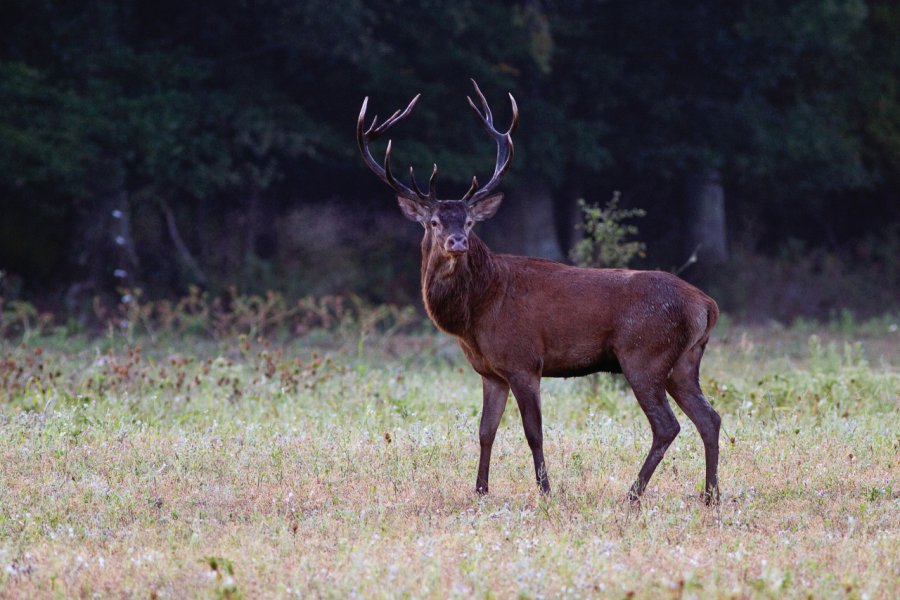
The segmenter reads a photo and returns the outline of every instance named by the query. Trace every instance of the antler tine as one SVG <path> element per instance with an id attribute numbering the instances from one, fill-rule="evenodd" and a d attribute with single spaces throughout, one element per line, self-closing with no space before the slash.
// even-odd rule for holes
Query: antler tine
<path id="1" fill-rule="evenodd" d="M 511 93 L 508 93 L 509 98 L 511 103 L 512 117 L 512 121 L 510 127 L 507 132 L 510 136 L 517 130 L 519 123 L 519 113 L 517 103 L 515 99 Z"/>
<path id="2" fill-rule="evenodd" d="M 468 201 L 477 190 L 479 186 L 478 184 L 477 177 L 473 176 L 472 182 L 470 187 L 462 199 L 464 201 Z"/>
<path id="3" fill-rule="evenodd" d="M 476 94 L 479 99 L 484 111 L 484 119 L 489 125 L 493 126 L 493 117 L 485 97 L 474 79 L 470 79 L 473 85 Z M 475 106 L 470 97 L 467 97 L 471 106 L 477 111 L 478 110 Z"/>
<path id="4" fill-rule="evenodd" d="M 393 177 L 390 163 L 392 151 L 392 140 L 389 140 L 386 148 L 383 166 L 386 182 L 394 189 L 399 191 L 399 189 L 407 188 Z"/>
<path id="5" fill-rule="evenodd" d="M 436 163 L 433 163 L 433 170 L 431 175 L 429 179 L 429 197 L 432 201 L 436 201 L 436 177 L 438 170 Z"/>
<path id="6" fill-rule="evenodd" d="M 513 96 L 509 94 L 512 110 L 512 121 L 508 130 L 504 133 L 499 132 L 493 125 L 493 117 L 487 102 L 476 82 L 472 80 L 475 91 L 483 107 L 483 113 L 468 96 L 468 102 L 489 134 L 495 141 L 497 145 L 497 157 L 494 172 L 489 182 L 482 189 L 477 189 L 477 182 L 473 179 L 473 185 L 466 194 L 463 199 L 472 204 L 490 194 L 499 184 L 510 164 L 514 153 L 514 148 L 512 140 L 512 133 L 518 128 L 519 116 L 517 104 Z"/>
<path id="7" fill-rule="evenodd" d="M 411 164 L 409 168 L 410 178 L 411 182 L 416 193 L 420 197 L 425 195 L 419 187 L 414 173 L 414 169 Z"/>
<path id="8" fill-rule="evenodd" d="M 378 115 L 376 114 L 373 118 L 373 120 L 370 126 L 366 132 L 365 132 L 368 136 L 376 127 L 376 125 L 378 121 Z M 364 100 L 366 101 L 369 99 L 367 98 Z"/>
<path id="9" fill-rule="evenodd" d="M 410 166 L 410 178 L 417 194 L 422 198 L 426 198 L 432 201 L 436 201 L 436 190 L 435 183 L 436 185 L 437 165 L 434 163 L 432 173 L 429 179 L 429 190 L 427 194 L 421 191 L 418 185 L 417 180 L 414 174 L 414 170 L 413 166 Z"/>
<path id="10" fill-rule="evenodd" d="M 392 144 L 389 140 L 384 159 L 383 166 L 374 159 L 369 148 L 369 143 L 379 138 L 391 127 L 408 116 L 411 112 L 420 98 L 420 94 L 414 97 L 403 111 L 396 111 L 380 125 L 377 125 L 377 114 L 368 129 L 365 128 L 365 118 L 368 102 L 368 96 L 364 100 L 357 120 L 357 142 L 365 163 L 375 174 L 399 194 L 412 199 L 417 199 L 421 202 L 427 204 L 433 203 L 435 199 L 433 192 L 426 195 L 418 188 L 413 175 L 414 190 L 396 180 L 392 173 L 390 163 L 392 148 Z"/>
<path id="11" fill-rule="evenodd" d="M 403 111 L 397 110 L 383 123 L 376 129 L 374 131 L 371 139 L 378 139 L 385 131 L 396 123 L 405 118 L 409 115 L 421 97 L 421 94 L 417 94 L 410 102 Z M 373 120 L 373 128 L 375 124 Z"/>

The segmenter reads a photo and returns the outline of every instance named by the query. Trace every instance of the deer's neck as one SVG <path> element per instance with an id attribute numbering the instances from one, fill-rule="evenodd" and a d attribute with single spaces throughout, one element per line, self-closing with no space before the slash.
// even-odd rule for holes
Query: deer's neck
<path id="1" fill-rule="evenodd" d="M 473 232 L 469 237 L 469 251 L 457 259 L 447 257 L 437 249 L 432 247 L 431 236 L 426 236 L 422 244 L 422 268 L 421 279 L 424 304 L 431 319 L 443 331 L 459 336 L 464 336 L 490 297 L 491 291 L 496 286 L 497 268 L 492 252 Z"/>

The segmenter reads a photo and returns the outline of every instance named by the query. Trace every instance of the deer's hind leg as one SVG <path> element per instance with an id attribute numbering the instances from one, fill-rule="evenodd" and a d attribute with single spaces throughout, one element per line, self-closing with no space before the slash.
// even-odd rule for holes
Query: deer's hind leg
<path id="1" fill-rule="evenodd" d="M 637 400 L 650 423 L 652 434 L 651 447 L 635 481 L 628 493 L 628 498 L 633 501 L 637 501 L 643 493 L 650 479 L 672 441 L 676 438 L 680 430 L 680 426 L 670 406 L 666 395 L 665 380 L 669 362 L 663 358 L 642 362 L 622 361 L 623 373 L 631 386 Z"/>
<path id="2" fill-rule="evenodd" d="M 635 501 L 640 498 L 646 488 L 649 481 L 669 446 L 677 436 L 680 430 L 680 426 L 670 406 L 664 388 L 640 388 L 634 389 L 635 394 L 642 409 L 650 422 L 652 437 L 651 447 L 638 475 L 637 479 L 629 490 L 628 499 Z"/>
<path id="3" fill-rule="evenodd" d="M 705 448 L 706 478 L 704 494 L 704 501 L 708 504 L 719 503 L 719 492 L 717 474 L 719 451 L 719 434 L 721 418 L 704 396 L 699 383 L 699 365 L 705 349 L 706 341 L 702 340 L 689 349 L 679 358 L 671 372 L 666 383 L 666 388 L 682 410 L 695 425 L 701 437 Z"/>

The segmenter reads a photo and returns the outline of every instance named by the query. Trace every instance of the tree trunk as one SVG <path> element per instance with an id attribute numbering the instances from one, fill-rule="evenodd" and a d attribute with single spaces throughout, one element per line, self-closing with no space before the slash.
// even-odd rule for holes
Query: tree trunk
<path id="1" fill-rule="evenodd" d="M 719 170 L 709 169 L 696 174 L 689 179 L 686 187 L 685 234 L 685 244 L 684 249 L 689 257 L 698 247 L 697 258 L 701 265 L 716 265 L 728 259 L 724 199 L 724 191 Z"/>
<path id="2" fill-rule="evenodd" d="M 184 241 L 181 235 L 177 224 L 177 220 L 168 202 L 164 198 L 159 198 L 159 204 L 164 216 L 169 234 L 182 266 L 191 276 L 195 283 L 203 287 L 208 287 L 208 279 L 197 261 Z"/>
<path id="3" fill-rule="evenodd" d="M 565 256 L 559 244 L 556 221 L 554 214 L 554 201 L 550 187 L 541 182 L 525 182 L 506 195 L 497 216 L 484 224 L 482 237 L 494 251 L 499 252 L 546 258 L 554 260 L 563 260 Z"/>
<path id="4" fill-rule="evenodd" d="M 578 203 L 578 199 L 584 199 L 586 196 L 583 183 L 577 173 L 577 169 L 570 169 L 574 173 L 559 192 L 555 193 L 554 217 L 555 215 L 557 237 L 559 241 L 559 245 L 567 259 L 575 244 L 583 238 L 584 232 L 579 226 L 583 221 L 583 213 Z"/>
<path id="5" fill-rule="evenodd" d="M 76 275 L 66 294 L 66 304 L 70 310 L 81 312 L 84 318 L 94 295 L 113 293 L 118 286 L 134 286 L 139 265 L 131 233 L 131 214 L 123 164 L 120 160 L 112 160 L 107 163 L 106 178 L 98 177 L 92 198 L 87 204 L 76 209 L 74 233 L 71 238 L 71 266 Z"/>

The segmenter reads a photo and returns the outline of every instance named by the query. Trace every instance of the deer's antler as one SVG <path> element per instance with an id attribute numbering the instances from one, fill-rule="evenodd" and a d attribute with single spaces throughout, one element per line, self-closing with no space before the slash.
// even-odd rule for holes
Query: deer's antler
<path id="1" fill-rule="evenodd" d="M 413 110 L 421 95 L 414 97 L 403 111 L 398 110 L 379 126 L 377 114 L 368 129 L 365 128 L 365 117 L 368 101 L 368 96 L 364 100 L 357 120 L 357 141 L 364 160 L 370 169 L 381 179 L 399 194 L 410 199 L 417 200 L 426 205 L 430 205 L 436 202 L 435 193 L 435 178 L 438 171 L 435 164 L 429 183 L 429 193 L 422 192 L 415 179 L 413 168 L 410 166 L 410 175 L 412 180 L 413 188 L 408 187 L 394 178 L 391 168 L 391 160 L 392 144 L 389 139 L 385 155 L 383 167 L 374 159 L 369 149 L 369 143 L 379 138 L 394 125 L 408 116 Z"/>
<path id="2" fill-rule="evenodd" d="M 513 95 L 509 94 L 512 107 L 512 122 L 508 130 L 504 133 L 499 132 L 494 126 L 492 113 L 486 100 L 474 79 L 471 79 L 475 92 L 481 103 L 482 111 L 477 107 L 470 97 L 467 97 L 469 103 L 488 133 L 495 141 L 497 145 L 497 157 L 494 172 L 488 183 L 479 189 L 477 178 L 473 177 L 472 185 L 462 199 L 470 205 L 491 194 L 499 184 L 510 165 L 514 152 L 514 148 L 511 136 L 518 126 L 519 120 L 518 108 Z"/>
<path id="3" fill-rule="evenodd" d="M 379 126 L 377 114 L 373 119 L 371 125 L 366 129 L 365 124 L 368 96 L 364 99 L 357 122 L 357 142 L 365 162 L 373 172 L 399 194 L 428 206 L 432 206 L 437 202 L 435 184 L 438 165 L 434 165 L 427 192 L 423 192 L 418 184 L 412 167 L 410 167 L 411 188 L 401 183 L 393 176 L 390 163 L 393 144 L 388 140 L 383 166 L 374 159 L 369 148 L 369 143 L 378 139 L 394 125 L 408 116 L 412 111 L 421 95 L 416 95 L 403 111 L 398 110 Z M 477 178 L 473 177 L 471 186 L 462 199 L 467 202 L 470 206 L 492 193 L 500 183 L 511 162 L 513 155 L 512 133 L 518 128 L 519 116 L 517 105 L 513 96 L 509 94 L 512 107 L 512 122 L 506 133 L 501 133 L 494 127 L 492 114 L 488 104 L 477 84 L 473 78 L 472 84 L 483 109 L 478 108 L 469 96 L 468 102 L 489 134 L 497 143 L 497 155 L 495 167 L 492 177 L 484 187 L 479 187 Z"/>

